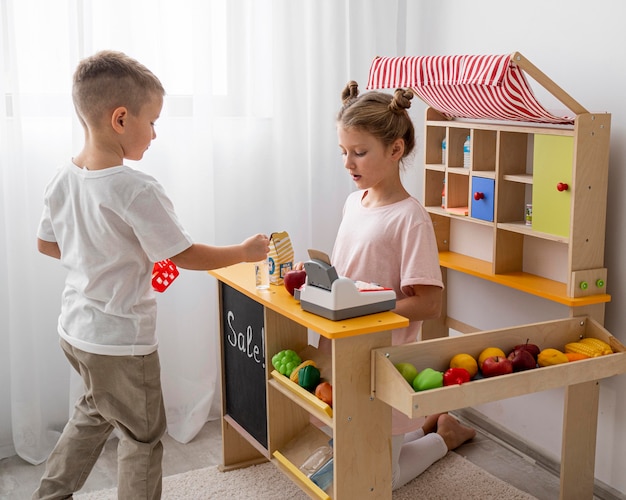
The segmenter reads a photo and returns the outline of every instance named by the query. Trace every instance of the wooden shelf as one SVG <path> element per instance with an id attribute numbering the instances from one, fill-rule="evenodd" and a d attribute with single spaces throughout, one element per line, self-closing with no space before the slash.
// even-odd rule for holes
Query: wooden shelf
<path id="1" fill-rule="evenodd" d="M 304 408 L 310 413 L 330 427 L 334 427 L 332 418 L 333 414 L 332 408 L 327 404 L 322 401 L 313 394 L 292 381 L 287 377 L 274 370 L 270 373 L 273 379 L 269 381 L 269 384 L 274 387 L 300 406 Z"/>
<path id="2" fill-rule="evenodd" d="M 503 180 L 512 182 L 516 182 L 526 184 L 532 185 L 533 183 L 533 176 L 529 174 L 509 174 L 503 176 Z"/>
<path id="3" fill-rule="evenodd" d="M 493 130 L 495 125 L 500 130 L 505 132 L 526 133 L 536 133 L 538 129 L 544 134 L 571 136 L 575 135 L 574 127 L 571 125 L 547 124 L 529 123 L 525 124 L 517 121 L 514 125 L 510 122 L 494 120 L 486 120 L 483 122 L 475 120 L 456 118 L 453 120 L 425 120 L 425 126 L 432 126 L 467 129 L 482 130 Z"/>
<path id="4" fill-rule="evenodd" d="M 611 296 L 607 294 L 601 294 L 575 298 L 568 296 L 566 284 L 538 276 L 522 272 L 496 274 L 492 272 L 492 263 L 457 253 L 445 251 L 439 253 L 440 265 L 445 268 L 464 273 L 527 293 L 571 307 L 577 307 L 610 302 Z"/>
<path id="5" fill-rule="evenodd" d="M 568 237 L 551 234 L 537 231 L 532 229 L 532 226 L 527 225 L 522 221 L 518 222 L 498 223 L 496 228 L 535 237 L 559 243 L 569 244 L 570 240 Z"/>

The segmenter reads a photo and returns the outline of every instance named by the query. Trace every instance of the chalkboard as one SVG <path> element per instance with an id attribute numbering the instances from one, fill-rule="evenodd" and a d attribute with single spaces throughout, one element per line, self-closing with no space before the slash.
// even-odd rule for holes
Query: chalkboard
<path id="1" fill-rule="evenodd" d="M 262 445 L 267 449 L 267 413 L 266 396 L 264 328 L 264 311 L 262 305 L 224 283 L 221 283 L 222 311 L 222 328 L 224 388 L 226 413 L 247 431 Z"/>

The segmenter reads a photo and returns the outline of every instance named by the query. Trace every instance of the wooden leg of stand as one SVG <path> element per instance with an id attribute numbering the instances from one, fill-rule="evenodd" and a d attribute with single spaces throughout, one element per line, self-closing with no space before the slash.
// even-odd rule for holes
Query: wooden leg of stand
<path id="1" fill-rule="evenodd" d="M 599 381 L 590 381 L 566 387 L 565 397 L 563 435 L 560 480 L 561 485 L 560 500 L 591 500 L 593 496 L 596 440 L 599 397 Z"/>

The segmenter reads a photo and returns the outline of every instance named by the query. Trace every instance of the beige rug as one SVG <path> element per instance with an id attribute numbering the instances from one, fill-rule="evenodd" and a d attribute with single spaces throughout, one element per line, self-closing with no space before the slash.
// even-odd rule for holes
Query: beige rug
<path id="1" fill-rule="evenodd" d="M 290 500 L 305 500 L 309 498 L 270 462 L 260 465 L 221 473 L 215 466 L 165 477 L 163 481 L 163 500 L 207 500 L 211 499 Z M 450 452 L 420 476 L 393 493 L 393 500 L 460 500 L 536 500 L 534 497 L 513 487 L 488 473 L 454 452 Z M 111 489 L 75 495 L 75 500 L 117 500 L 116 489 Z"/>

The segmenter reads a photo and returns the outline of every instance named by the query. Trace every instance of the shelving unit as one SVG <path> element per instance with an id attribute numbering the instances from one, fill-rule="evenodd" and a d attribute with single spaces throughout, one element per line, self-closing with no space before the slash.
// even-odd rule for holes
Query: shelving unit
<path id="1" fill-rule="evenodd" d="M 610 115 L 585 113 L 577 116 L 574 125 L 547 125 L 451 120 L 428 107 L 425 122 L 425 147 L 424 204 L 431 215 L 437 236 L 442 267 L 469 274 L 569 306 L 571 315 L 590 314 L 603 323 L 604 305 L 611 298 L 606 292 L 607 270 L 603 267 L 610 128 Z M 541 256 L 530 257 L 527 249 L 546 242 L 564 257 L 560 269 L 542 269 L 536 263 Z M 425 324 L 425 339 L 448 335 L 446 324 L 459 323 L 450 318 Z M 475 238 L 490 238 L 491 254 L 478 259 L 471 253 L 477 242 L 467 238 L 468 234 Z M 468 134 L 471 138 L 471 167 L 462 168 L 462 141 Z M 447 139 L 447 162 L 442 164 L 441 141 Z M 527 225 L 525 209 L 528 204 L 532 205 L 532 223 Z M 447 203 L 442 208 L 442 188 L 445 180 Z M 455 232 L 461 224 L 470 224 L 471 228 Z M 455 234 L 463 234 L 465 239 L 455 239 Z M 465 206 L 467 215 L 462 215 Z"/>

